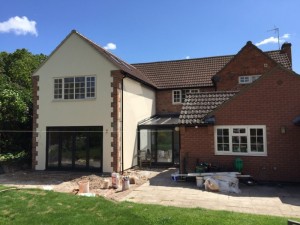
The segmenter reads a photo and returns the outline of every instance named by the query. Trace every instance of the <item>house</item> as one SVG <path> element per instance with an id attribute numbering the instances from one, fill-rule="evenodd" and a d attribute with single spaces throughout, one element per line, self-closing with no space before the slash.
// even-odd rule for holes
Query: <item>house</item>
<path id="1" fill-rule="evenodd" d="M 32 167 L 37 170 L 90 170 L 102 172 L 122 171 L 139 164 L 139 160 L 142 156 L 152 160 L 152 164 L 168 166 L 179 165 L 181 169 L 194 170 L 197 161 L 214 163 L 230 168 L 237 157 L 243 159 L 244 171 L 258 179 L 290 181 L 300 181 L 298 162 L 300 158 L 300 143 L 297 139 L 300 129 L 293 122 L 300 113 L 299 94 L 300 77 L 292 71 L 291 43 L 284 43 L 281 50 L 264 52 L 249 42 L 235 55 L 222 56 L 161 62 L 129 64 L 99 46 L 76 31 L 72 31 L 53 52 L 45 62 L 33 73 L 33 97 L 34 101 Z"/>

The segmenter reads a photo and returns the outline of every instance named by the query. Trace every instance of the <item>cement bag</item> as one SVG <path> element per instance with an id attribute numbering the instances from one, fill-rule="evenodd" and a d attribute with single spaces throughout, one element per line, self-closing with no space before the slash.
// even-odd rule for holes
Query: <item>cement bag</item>
<path id="1" fill-rule="evenodd" d="M 219 186 L 218 181 L 212 178 L 207 178 L 204 184 L 205 186 L 205 190 L 212 191 L 217 191 L 215 192 L 219 191 Z"/>
<path id="2" fill-rule="evenodd" d="M 240 190 L 238 184 L 238 179 L 233 177 L 223 176 L 219 176 L 217 177 L 213 177 L 214 179 L 218 181 L 219 187 L 220 192 L 222 192 L 229 193 L 227 192 L 234 193 L 240 193 Z"/>

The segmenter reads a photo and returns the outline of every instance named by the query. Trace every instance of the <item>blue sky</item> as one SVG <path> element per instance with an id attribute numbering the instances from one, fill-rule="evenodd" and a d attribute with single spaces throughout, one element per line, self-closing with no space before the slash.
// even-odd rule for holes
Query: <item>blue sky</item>
<path id="1" fill-rule="evenodd" d="M 247 42 L 251 41 L 265 51 L 278 49 L 277 35 L 276 31 L 268 31 L 279 27 L 280 43 L 287 41 L 292 43 L 293 69 L 300 74 L 300 16 L 299 12 L 300 6 L 300 0 L 212 0 L 208 1 L 192 0 L 187 1 L 179 0 L 87 0 L 83 1 L 75 0 L 53 0 L 49 1 L 23 0 L 5 0 L 1 2 L 0 27 L 0 51 L 12 52 L 20 48 L 25 48 L 34 53 L 41 53 L 49 55 L 60 42 L 74 29 L 98 44 L 109 49 L 114 54 L 129 63 L 160 61 L 236 54 Z"/>

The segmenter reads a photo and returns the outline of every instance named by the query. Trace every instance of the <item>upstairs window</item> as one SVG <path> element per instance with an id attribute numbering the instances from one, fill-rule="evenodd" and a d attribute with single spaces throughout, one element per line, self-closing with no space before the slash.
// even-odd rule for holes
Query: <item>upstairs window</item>
<path id="1" fill-rule="evenodd" d="M 239 76 L 239 84 L 249 84 L 253 82 L 258 79 L 261 75 L 252 75 L 250 76 Z"/>
<path id="2" fill-rule="evenodd" d="M 173 100 L 173 104 L 178 104 L 183 103 L 187 95 L 187 94 L 194 93 L 199 93 L 199 89 L 184 89 L 180 90 L 173 90 L 172 92 Z"/>
<path id="3" fill-rule="evenodd" d="M 59 99 L 63 99 L 67 100 L 72 99 L 84 99 L 95 98 L 95 76 L 81 76 L 79 77 L 75 77 L 55 78 L 54 81 L 54 99 L 58 100 Z"/>

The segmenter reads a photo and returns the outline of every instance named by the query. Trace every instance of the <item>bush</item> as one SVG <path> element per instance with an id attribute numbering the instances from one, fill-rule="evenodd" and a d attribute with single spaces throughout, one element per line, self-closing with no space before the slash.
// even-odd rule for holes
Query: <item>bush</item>
<path id="1" fill-rule="evenodd" d="M 11 154 L 13 153 L 0 154 L 0 163 L 1 163 L 18 162 L 26 160 L 26 159 L 28 155 L 25 151 L 20 151 L 22 152 Z"/>

